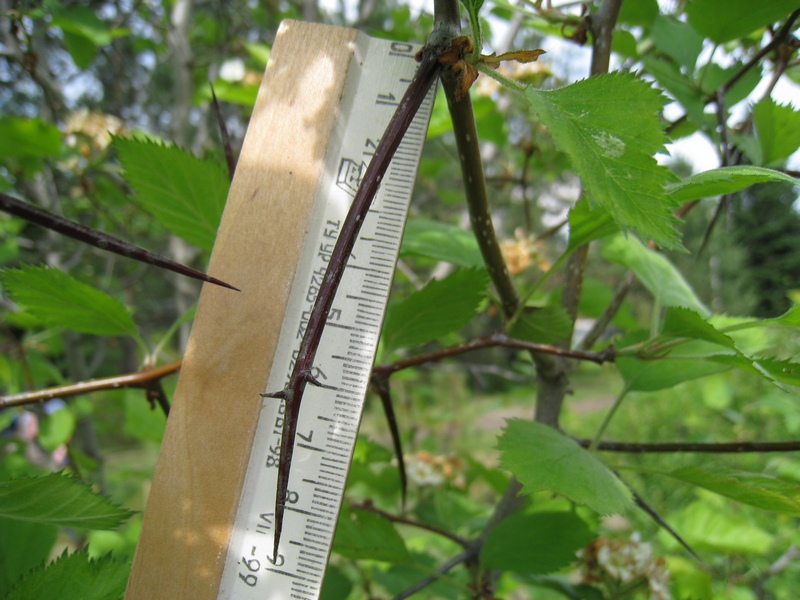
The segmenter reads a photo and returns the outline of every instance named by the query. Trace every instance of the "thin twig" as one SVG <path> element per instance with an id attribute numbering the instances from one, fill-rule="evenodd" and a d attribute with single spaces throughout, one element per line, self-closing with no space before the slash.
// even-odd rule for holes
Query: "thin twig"
<path id="1" fill-rule="evenodd" d="M 431 532 L 446 538 L 456 543 L 465 548 L 469 547 L 471 543 L 470 540 L 457 535 L 442 527 L 427 523 L 422 522 L 411 518 L 393 514 L 378 508 L 370 501 L 366 501 L 361 503 L 354 502 L 350 502 L 351 507 L 368 511 L 381 516 L 386 519 L 395 523 L 407 525 L 411 526 Z"/>
<path id="2" fill-rule="evenodd" d="M 592 327 L 581 342 L 579 348 L 586 350 L 590 349 L 594 344 L 606 330 L 608 326 L 620 309 L 635 279 L 633 272 L 627 271 L 615 290 L 611 300 L 602 313 L 595 321 Z"/>
<path id="3" fill-rule="evenodd" d="M 239 289 L 225 282 L 194 269 L 155 254 L 145 249 L 129 243 L 110 235 L 57 215 L 26 202 L 22 201 L 0 192 L 0 211 L 5 212 L 100 249 L 164 269 L 195 279 L 207 282 L 237 291 Z"/>
<path id="4" fill-rule="evenodd" d="M 393 600 L 404 600 L 410 597 L 414 594 L 437 581 L 446 573 L 454 567 L 462 563 L 467 562 L 477 556 L 477 550 L 473 548 L 465 551 L 453 557 L 436 570 L 436 574 L 425 578 L 401 592 L 393 597 Z"/>
<path id="5" fill-rule="evenodd" d="M 616 353 L 614 348 L 610 346 L 599 352 L 569 349 L 558 346 L 531 342 L 510 337 L 503 333 L 496 333 L 430 352 L 403 359 L 383 365 L 376 365 L 373 369 L 373 376 L 385 377 L 395 372 L 471 352 L 492 347 L 506 347 L 594 362 L 600 364 L 614 360 Z"/>
<path id="6" fill-rule="evenodd" d="M 651 442 L 625 442 L 604 440 L 597 443 L 596 450 L 601 451 L 632 453 L 746 453 L 789 452 L 800 451 L 800 440 L 795 440 L 775 442 Z M 591 439 L 574 437 L 573 439 L 581 446 L 587 448 L 591 445 Z"/>
<path id="7" fill-rule="evenodd" d="M 63 398 L 81 395 L 103 390 L 109 390 L 133 387 L 146 387 L 152 383 L 179 370 L 182 363 L 181 359 L 158 367 L 123 375 L 75 383 L 22 393 L 0 396 L 0 409 L 37 403 L 58 398 Z"/>

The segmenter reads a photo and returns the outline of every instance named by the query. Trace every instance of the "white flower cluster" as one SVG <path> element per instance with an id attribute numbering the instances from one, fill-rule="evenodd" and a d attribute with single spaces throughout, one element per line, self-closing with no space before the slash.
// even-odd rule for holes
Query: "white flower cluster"
<path id="1" fill-rule="evenodd" d="M 642 541 L 638 532 L 634 532 L 630 539 L 620 539 L 598 538 L 588 546 L 578 552 L 578 557 L 585 562 L 584 582 L 591 583 L 606 581 L 608 577 L 625 584 L 640 580 L 649 587 L 651 600 L 671 600 L 670 575 L 662 558 L 654 558 L 651 545 Z"/>

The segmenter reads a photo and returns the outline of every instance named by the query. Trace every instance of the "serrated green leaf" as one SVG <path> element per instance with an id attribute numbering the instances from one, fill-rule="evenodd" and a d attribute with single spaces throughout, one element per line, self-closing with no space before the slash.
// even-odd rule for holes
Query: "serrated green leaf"
<path id="1" fill-rule="evenodd" d="M 800 111 L 795 110 L 791 105 L 779 105 L 769 96 L 756 104 L 753 108 L 753 120 L 761 150 L 761 164 L 779 166 L 800 147 Z M 794 183 L 800 185 L 800 181 L 795 179 Z"/>
<path id="2" fill-rule="evenodd" d="M 389 306 L 383 332 L 383 341 L 387 350 L 417 345 L 456 331 L 468 323 L 473 316 L 485 294 L 488 283 L 488 275 L 484 269 L 464 269 L 455 271 L 444 279 L 431 281 L 424 287 L 404 299 Z"/>
<path id="3" fill-rule="evenodd" d="M 416 256 L 431 258 L 435 260 L 449 262 L 457 266 L 466 267 L 477 267 L 483 264 L 481 253 L 474 236 L 470 232 L 453 225 L 425 219 L 410 219 L 407 223 L 400 251 L 401 257 Z"/>
<path id="4" fill-rule="evenodd" d="M 574 250 L 579 246 L 613 234 L 620 230 L 607 210 L 601 207 L 591 207 L 588 201 L 584 196 L 569 212 L 569 243 L 568 250 Z"/>
<path id="5" fill-rule="evenodd" d="M 591 202 L 605 208 L 623 230 L 630 229 L 662 246 L 681 248 L 679 235 L 675 227 L 678 220 L 673 214 L 674 202 L 667 198 L 663 189 L 672 176 L 665 167 L 658 165 L 653 155 L 663 149 L 665 138 L 658 115 L 664 104 L 664 97 L 647 83 L 631 74 L 615 73 L 593 77 L 554 91 L 539 91 L 527 87 L 525 94 L 534 112 L 547 128 L 559 148 L 568 154 Z"/>
<path id="6" fill-rule="evenodd" d="M 772 378 L 778 382 L 795 386 L 800 386 L 800 363 L 781 359 L 759 357 L 756 361 L 759 367 L 768 373 Z"/>
<path id="7" fill-rule="evenodd" d="M 167 229 L 191 243 L 205 250 L 210 250 L 214 242 L 229 188 L 229 179 L 222 165 L 212 161 L 202 160 L 180 148 L 147 141 L 116 137 L 114 144 L 126 173 L 126 178 L 136 192 L 136 201 L 156 218 Z"/>
<path id="8" fill-rule="evenodd" d="M 29 119 L 16 116 L 2 116 L 0 120 L 0 160 L 15 157 L 36 157 L 41 158 L 57 156 L 61 152 L 62 142 L 62 135 L 58 128 L 40 118 L 33 118 Z"/>
<path id="9" fill-rule="evenodd" d="M 94 560 L 89 558 L 86 550 L 78 551 L 68 556 L 66 549 L 59 558 L 47 566 L 32 572 L 13 588 L 6 600 L 39 600 L 47 598 L 57 598 L 61 600 L 114 600 L 123 597 L 130 571 L 130 563 L 114 560 L 109 556 Z"/>
<path id="10" fill-rule="evenodd" d="M 800 484 L 765 474 L 725 470 L 711 470 L 690 466 L 670 471 L 655 469 L 631 467 L 632 469 L 668 477 L 700 487 L 725 497 L 765 510 L 800 516 Z"/>
<path id="11" fill-rule="evenodd" d="M 675 306 L 689 308 L 704 317 L 710 316 L 710 312 L 702 303 L 677 269 L 662 255 L 646 247 L 639 241 L 629 236 L 625 237 L 620 235 L 605 241 L 602 247 L 602 254 L 604 258 L 621 264 L 631 270 L 662 307 Z"/>
<path id="12" fill-rule="evenodd" d="M 630 391 L 655 391 L 663 389 L 670 389 L 683 382 L 730 370 L 731 366 L 700 358 L 666 358 L 655 360 L 644 360 L 621 356 L 614 362 L 625 382 L 626 388 Z"/>
<path id="13" fill-rule="evenodd" d="M 672 306 L 667 308 L 660 334 L 677 338 L 686 338 L 703 340 L 733 349 L 735 348 L 734 340 L 717 329 L 711 324 L 705 320 L 695 311 L 685 308 Z"/>
<path id="14" fill-rule="evenodd" d="M 7 594 L 23 575 L 44 563 L 50 554 L 57 537 L 58 530 L 55 526 L 0 518 L 0 598 L 7 598 Z"/>
<path id="15" fill-rule="evenodd" d="M 776 182 L 785 182 L 800 185 L 800 180 L 775 170 L 745 165 L 743 166 L 720 167 L 692 175 L 679 182 L 668 185 L 665 192 L 675 199 L 682 202 L 707 197 L 729 194 L 759 183 Z"/>
<path id="16" fill-rule="evenodd" d="M 30 477 L 14 479 L 0 482 L 0 517 L 70 527 L 93 529 L 113 529 L 130 517 L 133 513 L 112 503 L 108 498 L 93 493 L 90 486 L 73 477 L 55 473 L 40 477 Z"/>
<path id="17" fill-rule="evenodd" d="M 689 23 L 699 32 L 717 43 L 724 43 L 742 37 L 764 26 L 778 21 L 786 17 L 797 8 L 797 0 L 771 0 L 767 2 L 753 2 L 749 0 L 692 0 L 688 5 L 686 11 Z"/>
<path id="18" fill-rule="evenodd" d="M 7 269 L 0 271 L 0 279 L 10 292 L 14 300 L 39 320 L 54 326 L 58 326 L 82 333 L 116 336 L 123 335 L 135 335 L 137 330 L 129 311 L 119 300 L 99 290 L 77 280 L 62 271 L 46 266 L 25 265 L 19 269 Z"/>
<path id="19" fill-rule="evenodd" d="M 568 565 L 576 560 L 576 552 L 591 541 L 595 536 L 586 523 L 574 512 L 539 512 L 529 514 L 519 513 L 509 516 L 491 530 L 481 550 L 480 559 L 482 567 L 504 571 L 509 571 L 523 575 L 538 575 L 551 573 Z"/>
<path id="20" fill-rule="evenodd" d="M 374 513 L 368 511 L 357 509 L 352 510 L 345 504 L 342 509 L 337 525 L 332 551 L 347 558 L 356 559 L 365 559 L 397 563 L 410 562 L 410 556 L 401 537 L 390 521 Z"/>
<path id="21" fill-rule="evenodd" d="M 513 472 L 528 493 L 544 490 L 549 490 L 563 495 L 576 503 L 586 505 L 600 514 L 622 513 L 632 504 L 631 492 L 603 463 L 564 434 L 542 424 L 531 421 L 511 419 L 498 442 L 503 468 Z"/>
<path id="22" fill-rule="evenodd" d="M 572 332 L 572 320 L 564 308 L 560 306 L 546 306 L 544 307 L 526 307 L 510 328 L 509 333 L 512 337 L 536 343 L 551 344 L 562 341 Z"/>
<path id="23" fill-rule="evenodd" d="M 704 96 L 702 92 L 692 79 L 681 72 L 680 68 L 672 62 L 655 55 L 649 54 L 644 57 L 643 62 L 647 71 L 654 76 L 662 87 L 683 106 L 689 118 L 697 124 L 702 125 L 704 121 Z"/>

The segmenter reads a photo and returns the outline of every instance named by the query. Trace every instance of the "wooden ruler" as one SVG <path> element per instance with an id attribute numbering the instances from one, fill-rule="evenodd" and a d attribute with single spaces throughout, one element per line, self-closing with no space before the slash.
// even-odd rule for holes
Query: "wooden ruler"
<path id="1" fill-rule="evenodd" d="M 242 289 L 241 294 L 207 285 L 203 288 L 147 506 L 126 599 L 179 598 L 317 598 L 322 583 L 368 380 L 432 102 L 429 95 L 392 162 L 349 262 L 314 364 L 327 388 L 307 388 L 297 431 L 303 437 L 294 456 L 280 555 L 272 556 L 272 533 L 278 458 L 274 452 L 283 408 L 280 401 L 261 398 L 260 393 L 280 389 L 285 382 L 303 323 L 315 295 L 315 277 L 322 271 L 361 176 L 416 67 L 413 45 L 370 38 L 348 29 L 285 20 L 279 29 L 244 143 L 208 271 Z"/>

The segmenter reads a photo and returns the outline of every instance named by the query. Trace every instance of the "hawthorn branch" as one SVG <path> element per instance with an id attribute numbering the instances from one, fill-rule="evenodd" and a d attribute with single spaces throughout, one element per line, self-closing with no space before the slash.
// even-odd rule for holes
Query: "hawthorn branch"
<path id="1" fill-rule="evenodd" d="M 312 366 L 335 295 L 362 224 L 383 177 L 395 152 L 430 88 L 438 77 L 441 70 L 438 56 L 449 44 L 451 38 L 447 29 L 437 24 L 420 56 L 420 65 L 380 141 L 356 193 L 335 245 L 306 328 L 289 381 L 283 390 L 262 395 L 282 400 L 287 404 L 281 439 L 280 460 L 276 498 L 273 556 L 277 558 L 283 523 L 297 424 L 303 392 L 308 383 L 323 387 L 312 375 Z"/>
<path id="2" fill-rule="evenodd" d="M 22 393 L 0 396 L 0 409 L 37 403 L 59 398 L 73 397 L 99 391 L 135 387 L 150 388 L 155 382 L 159 382 L 162 378 L 178 371 L 183 363 L 180 359 L 161 366 L 132 373 L 59 386 Z"/>

